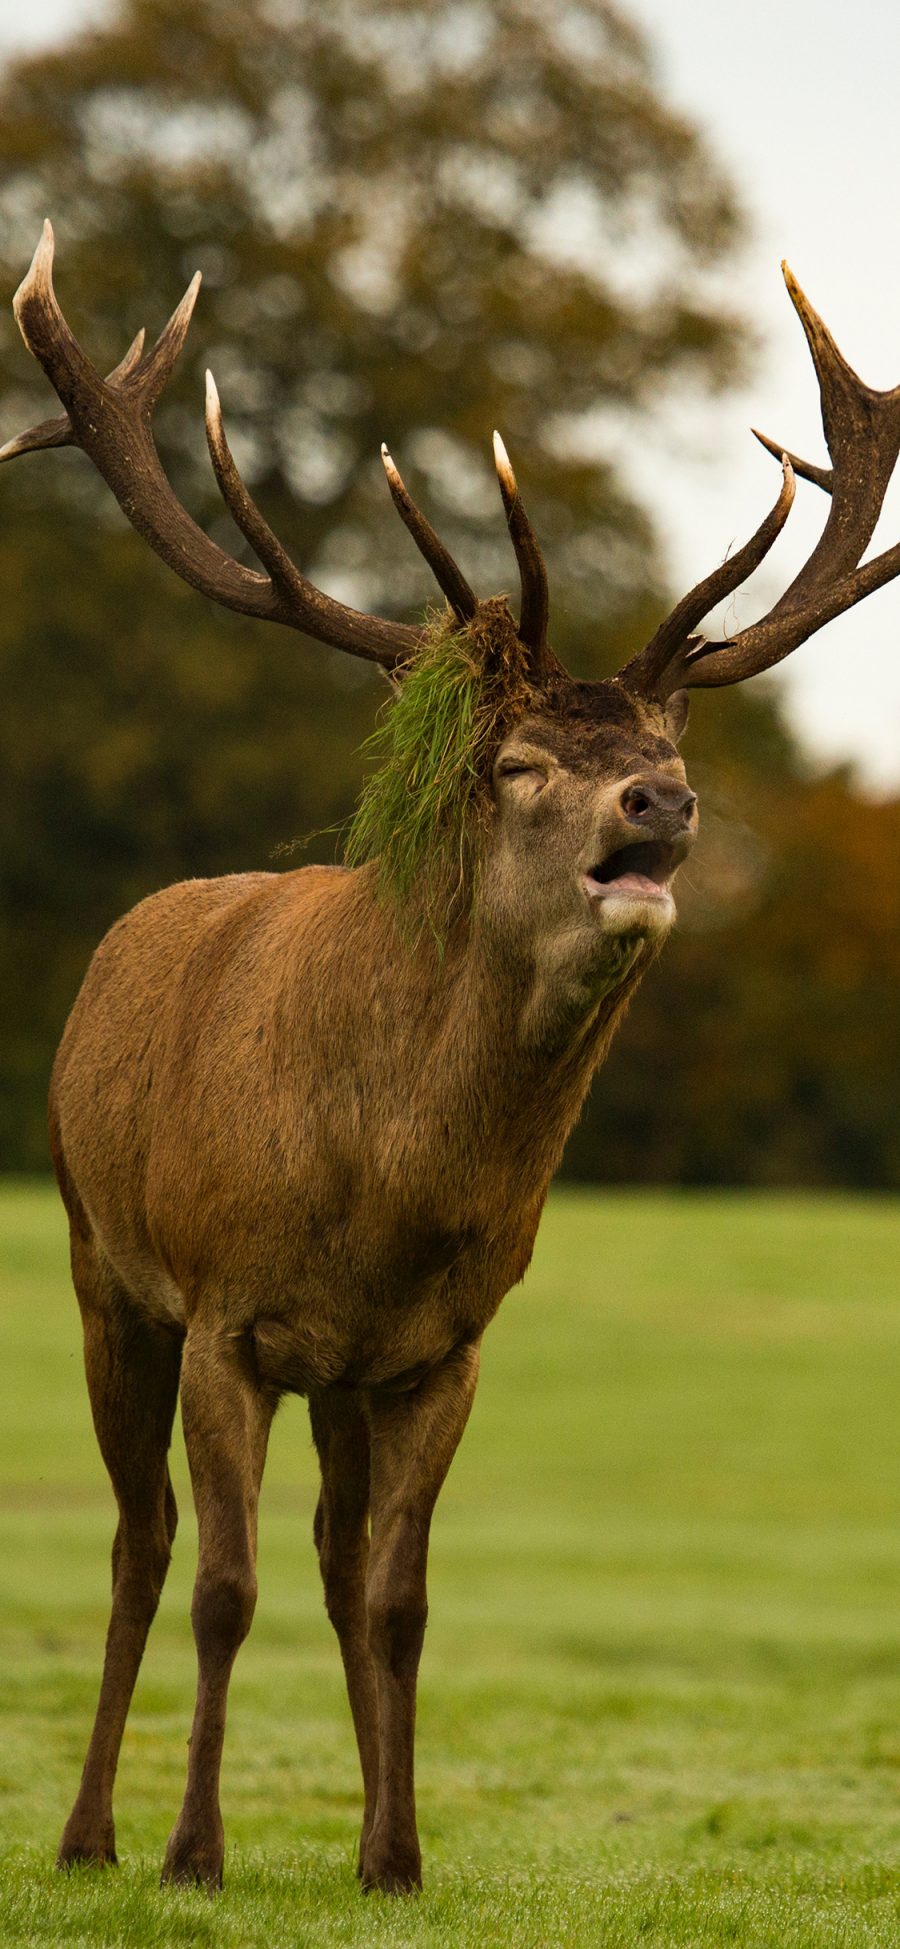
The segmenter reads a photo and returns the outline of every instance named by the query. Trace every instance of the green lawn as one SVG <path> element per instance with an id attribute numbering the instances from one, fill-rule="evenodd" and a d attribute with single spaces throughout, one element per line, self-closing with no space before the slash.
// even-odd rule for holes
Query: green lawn
<path id="1" fill-rule="evenodd" d="M 0 1944 L 44 1944 L 389 1945 L 751 1945 L 773 1949 L 899 1943 L 900 1912 L 900 1204 L 886 1201 L 561 1193 L 551 1202 L 527 1286 L 509 1297 L 487 1338 L 479 1400 L 435 1519 L 419 1729 L 419 1801 L 427 1891 L 413 1903 L 360 1895 L 353 1874 L 359 1784 L 337 1653 L 322 1608 L 310 1532 L 316 1482 L 303 1403 L 288 1402 L 276 1422 L 262 1507 L 259 1611 L 233 1681 L 223 1800 L 229 1848 L 223 1897 L 157 1889 L 158 1866 L 182 1785 L 194 1673 L 188 1614 L 194 1543 L 183 1453 L 175 1455 L 182 1530 L 126 1737 L 117 1798 L 120 1871 L 55 1876 L 52 1853 L 77 1781 L 95 1695 L 107 1608 L 112 1504 L 90 1427 L 61 1215 L 49 1189 L 28 1186 L 1 1191 L 0 1668 Z"/>

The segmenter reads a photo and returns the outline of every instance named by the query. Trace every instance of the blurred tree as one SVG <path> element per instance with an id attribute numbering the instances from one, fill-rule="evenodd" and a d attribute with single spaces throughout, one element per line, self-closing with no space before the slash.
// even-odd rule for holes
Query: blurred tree
<path id="1" fill-rule="evenodd" d="M 464 0 L 445 6 L 348 0 L 327 8 L 267 0 L 126 0 L 113 24 L 11 70 L 0 98 L 0 209 L 4 280 L 16 282 L 52 206 L 66 309 L 100 361 L 113 362 L 138 323 L 159 326 L 197 266 L 206 280 L 181 383 L 159 418 L 162 444 L 201 516 L 222 520 L 202 441 L 200 374 L 212 362 L 243 467 L 315 572 L 395 611 L 434 593 L 389 507 L 377 454 L 384 437 L 418 479 L 451 545 L 486 590 L 510 578 L 510 560 L 486 449 L 493 424 L 501 423 L 555 566 L 557 638 L 601 625 L 608 654 L 648 619 L 661 582 L 649 522 L 610 463 L 582 459 L 585 414 L 641 410 L 681 378 L 717 385 L 733 372 L 739 331 L 704 292 L 703 274 L 735 236 L 736 211 L 695 134 L 658 100 L 643 40 L 604 0 Z M 3 315 L 3 377 L 18 411 L 34 381 Z M 39 490 L 68 501 L 75 478 L 56 463 Z M 75 492 L 92 509 L 103 504 L 81 465 Z"/>
<path id="2" fill-rule="evenodd" d="M 585 415 L 644 412 L 674 382 L 723 383 L 741 351 L 738 329 L 704 293 L 704 275 L 736 234 L 736 210 L 695 133 L 660 101 L 643 39 L 603 0 L 466 0 L 446 6 L 341 1 L 327 8 L 282 0 L 126 0 L 109 24 L 9 68 L 0 91 L 0 284 L 12 294 L 48 210 L 58 230 L 58 281 L 68 317 L 98 363 L 112 364 L 139 323 L 158 328 L 198 264 L 205 288 L 181 370 L 157 418 L 161 448 L 179 489 L 202 521 L 241 551 L 213 484 L 203 442 L 201 368 L 213 364 L 238 458 L 269 516 L 309 574 L 345 599 L 403 615 L 435 592 L 388 502 L 377 452 L 386 436 L 469 574 L 486 593 L 508 584 L 513 568 L 489 458 L 490 427 L 502 424 L 553 564 L 556 643 L 576 665 L 607 667 L 647 631 L 663 595 L 651 524 L 612 465 L 586 453 Z M 352 755 L 381 693 L 371 674 L 320 648 L 216 613 L 168 578 L 131 534 L 80 454 L 61 452 L 24 461 L 0 481 L 0 651 L 4 666 L 2 859 L 6 885 L 0 971 L 5 1032 L 2 1155 L 8 1165 L 44 1161 L 44 1089 L 53 1047 L 88 953 L 116 912 L 167 878 L 265 864 L 277 843 L 343 816 L 359 773 Z M 4 309 L 0 315 L 0 411 L 10 431 L 48 411 L 46 390 Z"/>
<path id="3" fill-rule="evenodd" d="M 0 87 L 0 286 L 12 294 L 48 212 L 57 226 L 59 288 L 69 319 L 99 364 L 113 365 L 139 324 L 158 329 L 197 266 L 205 286 L 181 368 L 158 416 L 159 442 L 179 492 L 215 535 L 242 552 L 212 483 L 202 431 L 202 365 L 214 366 L 236 455 L 269 517 L 308 574 L 346 600 L 401 616 L 435 594 L 389 503 L 377 455 L 383 437 L 478 589 L 509 587 L 513 568 L 489 458 L 490 427 L 502 425 L 551 564 L 555 644 L 572 667 L 598 674 L 644 640 L 666 598 L 652 525 L 609 456 L 673 386 L 725 384 L 745 349 L 710 280 L 739 233 L 735 206 L 696 134 L 661 101 L 643 38 L 604 0 L 463 0 L 445 5 L 253 0 L 124 0 L 109 24 L 9 69 Z M 112 918 L 149 889 L 180 876 L 295 862 L 273 849 L 344 817 L 358 787 L 357 747 L 383 691 L 371 672 L 314 644 L 213 611 L 168 575 L 132 534 L 79 453 L 25 459 L 0 478 L 0 765 L 2 1162 L 21 1167 L 45 1162 L 44 1099 L 53 1048 L 89 953 Z M 567 1158 L 574 1174 L 715 1181 L 900 1182 L 889 1077 L 896 1072 L 898 809 L 862 806 L 841 778 L 815 785 L 760 685 L 695 702 L 690 765 L 704 798 L 704 838 L 682 931 L 640 996 Z M 5 307 L 0 312 L 0 410 L 5 433 L 54 410 Z M 311 857 L 335 853 L 328 831 L 310 843 Z"/>

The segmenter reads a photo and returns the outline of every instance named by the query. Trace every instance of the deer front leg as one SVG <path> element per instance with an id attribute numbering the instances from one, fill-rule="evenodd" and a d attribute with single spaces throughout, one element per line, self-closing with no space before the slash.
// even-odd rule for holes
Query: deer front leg
<path id="1" fill-rule="evenodd" d="M 413 1390 L 401 1396 L 369 1395 L 371 1535 L 366 1594 L 368 1637 L 377 1676 L 379 1763 L 376 1811 L 359 1867 L 364 1886 L 392 1893 L 410 1892 L 421 1887 L 421 1859 L 415 1819 L 414 1744 L 417 1675 L 427 1616 L 426 1573 L 429 1532 L 434 1505 L 467 1420 L 477 1382 L 479 1355 L 477 1344 L 456 1349 Z"/>
<path id="2" fill-rule="evenodd" d="M 256 1602 L 256 1551 L 258 1499 L 270 1425 L 277 1397 L 271 1389 L 261 1389 L 252 1372 L 242 1340 L 194 1325 L 185 1344 L 181 1383 L 182 1416 L 198 1521 L 199 1558 L 191 1611 L 198 1662 L 198 1690 L 190 1742 L 185 1798 L 166 1850 L 162 1880 L 221 1886 L 224 1852 L 224 1835 L 219 1805 L 219 1781 L 229 1679 L 237 1652 L 249 1630 Z"/>
<path id="3" fill-rule="evenodd" d="M 144 1320 L 100 1253 L 73 1232 L 73 1272 L 83 1316 L 86 1372 L 96 1432 L 118 1502 L 119 1520 L 113 1551 L 113 1598 L 100 1696 L 80 1787 L 60 1843 L 57 1864 L 64 1869 L 79 1861 L 112 1862 L 116 1860 L 112 1802 L 113 1785 L 125 1722 L 144 1647 L 165 1577 L 177 1520 L 175 1500 L 166 1464 L 178 1389 L 181 1342 Z"/>

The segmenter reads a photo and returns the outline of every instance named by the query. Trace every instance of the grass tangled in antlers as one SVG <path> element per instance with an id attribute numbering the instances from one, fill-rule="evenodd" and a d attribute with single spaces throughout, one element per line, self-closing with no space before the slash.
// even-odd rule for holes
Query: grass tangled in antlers
<path id="1" fill-rule="evenodd" d="M 417 938 L 424 924 L 441 944 L 471 894 L 490 798 L 489 787 L 494 758 L 504 735 L 530 702 L 523 650 L 503 598 L 480 605 L 472 624 L 465 630 L 454 629 L 441 619 L 429 633 L 362 752 L 378 766 L 366 783 L 348 832 L 344 858 L 351 867 L 376 859 L 378 895 L 397 904 L 405 933 Z"/>

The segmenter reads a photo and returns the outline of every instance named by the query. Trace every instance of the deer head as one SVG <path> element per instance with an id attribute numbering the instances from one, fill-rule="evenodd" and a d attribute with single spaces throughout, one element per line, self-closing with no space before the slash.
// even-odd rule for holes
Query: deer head
<path id="1" fill-rule="evenodd" d="M 568 992 L 595 992 L 655 950 L 675 918 L 670 883 L 696 831 L 696 806 L 677 749 L 691 688 L 734 683 L 773 666 L 830 619 L 900 572 L 900 547 L 861 565 L 900 446 L 900 390 L 878 394 L 858 380 L 786 267 L 786 284 L 805 331 L 817 373 L 832 468 L 812 467 L 758 435 L 782 463 L 779 499 L 752 539 L 683 598 L 641 651 L 606 682 L 579 682 L 566 672 L 548 645 L 547 572 L 503 443 L 495 436 L 495 463 L 521 584 L 518 623 L 502 598 L 481 601 L 408 493 L 386 447 L 381 454 L 394 503 L 447 600 L 447 623 L 436 632 L 361 614 L 317 590 L 288 557 L 241 480 L 227 442 L 215 381 L 207 374 L 206 425 L 211 460 L 223 498 L 265 572 L 240 565 L 202 532 L 178 501 L 161 467 L 152 436 L 152 414 L 184 342 L 199 287 L 199 274 L 149 353 L 141 332 L 117 368 L 102 379 L 66 325 L 52 283 L 53 235 L 49 222 L 14 303 L 22 335 L 57 391 L 66 412 L 8 441 L 0 460 L 45 447 L 76 443 L 88 453 L 134 527 L 185 581 L 227 607 L 285 625 L 381 666 L 398 688 L 385 772 L 368 789 L 350 841 L 351 860 L 380 850 L 382 884 L 412 899 L 416 889 L 433 915 L 457 902 L 508 959 L 522 954 L 523 940 Z M 808 562 L 766 617 L 725 642 L 708 641 L 695 632 L 705 615 L 760 564 L 788 518 L 798 473 L 832 496 L 826 527 Z"/>

